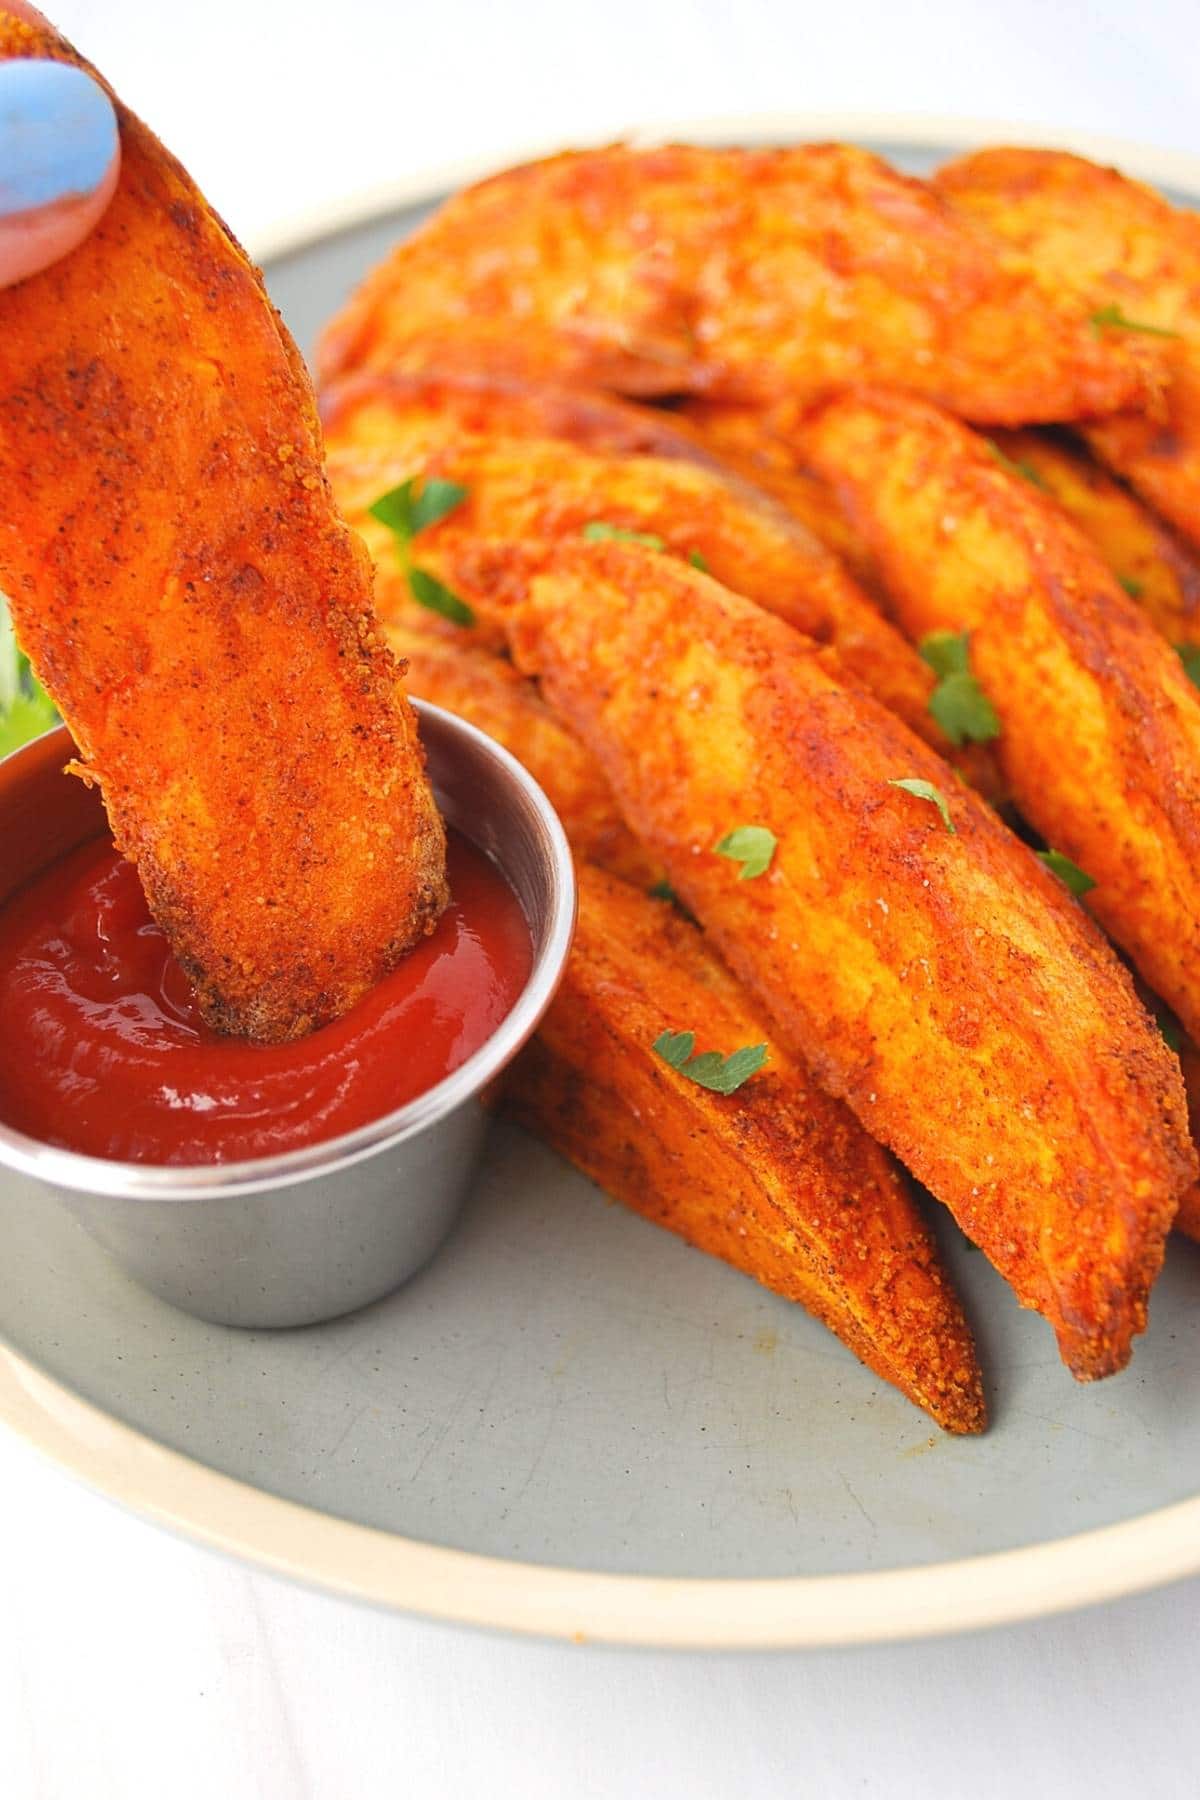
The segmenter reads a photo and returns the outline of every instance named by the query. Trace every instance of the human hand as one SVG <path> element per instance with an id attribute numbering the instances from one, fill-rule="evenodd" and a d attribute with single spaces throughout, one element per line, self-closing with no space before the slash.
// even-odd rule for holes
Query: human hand
<path id="1" fill-rule="evenodd" d="M 0 61 L 0 288 L 31 276 L 74 249 L 95 226 L 111 199 L 118 178 L 120 155 L 116 116 L 110 98 L 88 74 L 74 66 L 42 59 Z M 0 10 L 43 27 L 46 19 L 24 0 L 0 0 Z"/>

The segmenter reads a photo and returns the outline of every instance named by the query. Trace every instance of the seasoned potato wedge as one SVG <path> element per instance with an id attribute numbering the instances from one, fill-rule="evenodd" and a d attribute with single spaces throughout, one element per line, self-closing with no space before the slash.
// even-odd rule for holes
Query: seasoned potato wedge
<path id="1" fill-rule="evenodd" d="M 345 1010 L 435 922 L 446 900 L 443 828 L 427 784 L 414 721 L 373 616 L 370 560 L 337 514 L 323 473 L 320 430 L 308 377 L 251 264 L 178 165 L 134 117 L 121 108 L 122 168 L 115 199 L 90 238 L 62 262 L 0 294 L 0 575 L 20 639 L 80 746 L 79 773 L 100 785 L 117 842 L 136 865 L 151 908 L 196 988 L 206 1018 L 219 1029 L 265 1040 L 292 1038 Z M 0 56 L 78 61 L 57 37 L 0 13 Z"/>
<path id="2" fill-rule="evenodd" d="M 885 1152 L 869 1139 L 848 1110 L 817 1088 L 803 1066 L 773 1041 L 766 1066 L 730 1096 L 707 1091 L 670 1067 L 652 1048 L 662 1031 L 696 1028 L 699 1049 L 731 1050 L 771 1039 L 771 1032 L 693 926 L 675 910 L 596 870 L 581 868 L 579 929 L 563 986 L 505 1092 L 514 1114 L 626 1205 L 800 1304 L 824 1322 L 872 1370 L 897 1386 L 949 1432 L 978 1432 L 986 1423 L 982 1385 L 970 1334 L 912 1198 Z"/>
<path id="3" fill-rule="evenodd" d="M 815 1312 L 859 1356 L 952 1431 L 981 1430 L 986 1420 L 973 1346 L 927 1231 L 892 1163 L 845 1107 L 819 1090 L 802 1065 L 774 1046 L 768 1070 L 729 1098 L 709 1093 L 676 1074 L 652 1052 L 653 1041 L 670 1021 L 698 1021 L 705 1036 L 737 1048 L 769 1036 L 758 1014 L 694 927 L 676 909 L 586 865 L 594 861 L 644 886 L 656 873 L 619 818 L 599 766 L 509 664 L 479 646 L 396 625 L 388 635 L 407 661 L 413 691 L 453 708 L 500 740 L 547 789 L 580 860 L 581 910 L 575 946 L 559 998 L 515 1076 L 511 1105 L 525 1123 L 623 1202 Z"/>
<path id="4" fill-rule="evenodd" d="M 1014 467 L 1046 492 L 1088 537 L 1127 593 L 1136 600 L 1162 635 L 1175 645 L 1200 643 L 1200 559 L 1126 487 L 1110 475 L 1078 443 L 1037 431 L 995 432 L 992 439 Z"/>
<path id="5" fill-rule="evenodd" d="M 1096 336 L 1108 342 L 1140 336 L 1162 345 L 1170 357 L 1167 401 L 1141 417 L 1133 412 L 1092 427 L 1088 437 L 1097 453 L 1131 482 L 1144 498 L 1194 544 L 1200 544 L 1200 216 L 1171 206 L 1161 195 L 1113 170 L 1062 151 L 997 148 L 961 158 L 937 172 L 936 186 L 962 213 L 1033 264 L 1046 281 L 1081 297 L 1096 319 Z"/>
<path id="6" fill-rule="evenodd" d="M 629 546 L 580 544 L 509 551 L 510 614 L 515 653 L 602 761 L 629 824 L 666 866 L 672 884 L 773 1020 L 778 1033 L 954 1213 L 1022 1299 L 1048 1316 L 1072 1372 L 1085 1379 L 1113 1372 L 1127 1361 L 1180 1193 L 1195 1168 L 1178 1068 L 1103 937 L 1062 886 L 951 771 L 889 712 L 840 678 L 828 654 L 688 566 Z M 778 840 L 767 874 L 748 880 L 714 847 L 733 827 L 762 826 Z M 929 799 L 896 787 L 898 780 L 929 784 Z"/>
<path id="7" fill-rule="evenodd" d="M 971 666 L 1002 722 L 996 750 L 1016 804 L 1055 849 L 1067 855 L 1096 883 L 1086 903 L 1193 1034 L 1200 1029 L 1200 697 L 1175 654 L 1075 527 L 1026 480 L 1000 466 L 983 441 L 936 409 L 902 396 L 864 391 L 828 404 L 811 421 L 806 446 L 873 550 L 898 618 L 915 639 L 936 631 L 969 632 Z"/>
<path id="8" fill-rule="evenodd" d="M 422 532 L 413 556 L 445 585 L 457 544 L 470 540 L 578 539 L 591 527 L 652 537 L 669 553 L 701 563 L 717 577 L 818 640 L 835 646 L 847 669 L 940 749 L 951 748 L 927 710 L 934 679 L 931 672 L 825 547 L 769 497 L 699 462 L 603 453 L 553 439 L 464 436 L 451 413 L 411 414 L 398 407 L 391 448 L 359 447 L 334 426 L 331 431 L 328 468 L 335 494 L 348 519 L 360 530 L 377 562 L 377 607 L 385 621 L 413 610 L 408 577 L 396 558 L 391 534 L 368 510 L 383 493 L 415 475 L 458 483 L 468 491 L 464 502 L 441 522 Z M 453 588 L 475 615 L 481 636 L 494 644 L 504 638 L 482 564 L 478 580 Z"/>
<path id="9" fill-rule="evenodd" d="M 820 393 L 852 381 L 885 381 L 910 387 L 980 421 L 1013 424 L 1105 414 L 1153 401 L 1161 386 L 1162 347 L 1149 340 L 1097 338 L 1078 297 L 996 246 L 925 186 L 850 145 L 820 144 L 759 151 L 674 146 L 642 151 L 623 146 L 565 154 L 509 171 L 458 194 L 372 274 L 326 331 L 320 357 L 322 380 L 359 368 L 478 367 L 650 396 L 698 393 L 739 400 Z"/>
<path id="10" fill-rule="evenodd" d="M 594 757 L 545 704 L 533 683 L 518 673 L 508 660 L 471 641 L 460 630 L 447 637 L 427 627 L 417 609 L 411 607 L 401 617 L 390 620 L 384 630 L 392 650 L 407 665 L 406 682 L 412 692 L 463 717 L 503 744 L 545 789 L 578 856 L 594 862 L 644 887 L 661 877 L 661 869 L 640 846 L 619 814 L 608 783 Z"/>

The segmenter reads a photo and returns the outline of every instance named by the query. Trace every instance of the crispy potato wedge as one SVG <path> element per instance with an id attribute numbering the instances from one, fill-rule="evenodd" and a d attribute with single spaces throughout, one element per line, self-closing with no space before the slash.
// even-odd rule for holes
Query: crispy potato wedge
<path id="1" fill-rule="evenodd" d="M 23 647 L 75 735 L 85 779 L 99 782 L 117 843 L 136 864 L 150 904 L 216 1028 L 262 1040 L 291 1039 L 345 1010 L 435 922 L 445 902 L 444 831 L 425 777 L 414 721 L 372 613 L 370 560 L 337 514 L 323 473 L 320 430 L 308 377 L 252 266 L 182 170 L 134 117 L 120 107 L 123 161 L 117 194 L 99 226 L 78 250 L 45 272 L 0 293 L 0 575 Z M 0 56 L 79 61 L 57 37 L 0 13 Z"/>
<path id="2" fill-rule="evenodd" d="M 1175 645 L 1200 643 L 1200 562 L 1193 551 L 1131 492 L 1096 462 L 1083 446 L 1064 437 L 1033 431 L 996 431 L 993 441 L 1019 472 L 1034 480 L 1072 519 L 1093 544 L 1127 593 L 1136 600 L 1162 635 Z"/>
<path id="3" fill-rule="evenodd" d="M 344 514 L 361 532 L 378 565 L 376 597 L 381 618 L 397 620 L 413 610 L 407 574 L 397 561 L 390 532 L 368 510 L 383 493 L 414 475 L 456 482 L 469 491 L 458 510 L 420 534 L 418 562 L 444 584 L 459 543 L 477 540 L 577 539 L 592 525 L 654 537 L 671 554 L 702 563 L 713 575 L 816 639 L 834 645 L 849 671 L 939 749 L 951 748 L 927 709 L 934 682 L 931 672 L 825 547 L 769 497 L 700 461 L 601 452 L 553 437 L 467 435 L 452 408 L 416 410 L 401 401 L 389 410 L 379 394 L 369 409 L 344 414 L 329 427 L 329 474 Z M 453 590 L 472 609 L 484 640 L 502 643 L 504 634 L 481 564 L 478 580 Z"/>
<path id="4" fill-rule="evenodd" d="M 682 409 L 685 420 L 708 448 L 738 473 L 770 493 L 840 558 L 867 592 L 874 592 L 876 575 L 868 548 L 846 519 L 829 487 L 804 465 L 796 442 L 795 419 L 804 415 L 799 406 L 736 405 L 699 398 L 687 401 Z"/>
<path id="5" fill-rule="evenodd" d="M 580 923 L 564 987 L 506 1091 L 521 1121 L 626 1204 L 815 1312 L 874 1371 L 898 1385 L 950 1432 L 982 1430 L 986 1420 L 973 1344 L 930 1237 L 894 1166 L 845 1107 L 819 1090 L 801 1063 L 773 1046 L 769 1070 L 730 1098 L 709 1093 L 675 1074 L 650 1048 L 667 1019 L 702 1021 L 704 1033 L 736 1046 L 768 1037 L 762 1020 L 700 934 L 676 909 L 587 864 L 596 862 L 645 886 L 657 873 L 619 818 L 599 765 L 508 663 L 479 646 L 396 625 L 388 635 L 407 660 L 413 691 L 459 712 L 500 740 L 547 789 L 580 860 Z"/>
<path id="6" fill-rule="evenodd" d="M 888 711 L 839 677 L 834 658 L 693 569 L 631 546 L 578 544 L 509 551 L 510 615 L 515 653 L 601 760 L 629 824 L 666 866 L 672 884 L 774 1022 L 779 1035 L 946 1204 L 1028 1304 L 1047 1315 L 1069 1367 L 1082 1380 L 1110 1373 L 1127 1361 L 1181 1191 L 1195 1170 L 1179 1070 L 1102 935 L 1058 882 L 978 797 Z M 713 847 L 733 826 L 764 826 L 778 841 L 767 875 L 749 881 Z M 902 779 L 930 784 L 948 810 L 950 831 L 932 801 L 895 787 Z"/>
<path id="7" fill-rule="evenodd" d="M 1162 383 L 1163 348 L 1149 339 L 1099 340 L 1078 297 L 996 246 L 924 184 L 900 175 L 874 156 L 848 145 L 829 144 L 756 151 L 676 146 L 641 151 L 626 146 L 564 154 L 508 171 L 457 195 L 370 276 L 325 333 L 319 357 L 323 381 L 355 369 L 482 368 L 647 396 L 698 393 L 739 400 L 825 392 L 851 381 L 883 381 L 910 387 L 980 421 L 1013 424 L 1094 416 L 1153 402 Z"/>
<path id="8" fill-rule="evenodd" d="M 470 641 L 460 630 L 448 638 L 422 624 L 424 616 L 411 607 L 404 616 L 389 622 L 384 631 L 392 650 L 406 665 L 406 683 L 413 693 L 467 719 L 504 745 L 529 770 L 546 791 L 578 856 L 596 863 L 643 887 L 660 879 L 662 871 L 637 842 L 622 819 L 607 781 L 594 757 L 546 705 L 532 682 L 518 673 L 509 661 Z"/>
<path id="9" fill-rule="evenodd" d="M 900 621 L 915 639 L 935 631 L 970 632 L 971 666 L 999 715 L 1003 731 L 995 746 L 1014 801 L 1052 847 L 1066 854 L 1096 882 L 1086 903 L 1193 1034 L 1200 1031 L 1200 700 L 1176 655 L 1075 527 L 1031 483 L 999 466 L 986 443 L 936 409 L 903 396 L 862 391 L 821 408 L 807 431 L 807 450 L 871 545 Z"/>
<path id="10" fill-rule="evenodd" d="M 1200 220 L 1194 212 L 1172 207 L 1161 195 L 1113 170 L 1062 151 L 998 148 L 963 157 L 940 170 L 934 178 L 938 188 L 961 213 L 1031 262 L 1046 281 L 1081 297 L 1097 319 L 1096 336 L 1107 341 L 1146 334 L 1137 327 L 1177 334 L 1177 339 L 1157 338 L 1171 357 L 1168 401 L 1142 417 L 1132 412 L 1092 428 L 1088 438 L 1098 455 L 1131 482 L 1147 501 L 1194 544 L 1200 544 Z"/>
<path id="11" fill-rule="evenodd" d="M 518 1118 L 627 1206 L 801 1305 L 825 1323 L 869 1368 L 898 1387 L 950 1433 L 979 1432 L 987 1424 L 983 1391 L 970 1333 L 915 1203 L 886 1153 L 869 1139 L 848 1109 L 819 1090 L 802 1064 L 772 1041 L 766 1067 L 728 1097 L 707 1091 L 669 1067 L 651 1048 L 663 1029 L 697 1028 L 700 1049 L 730 1050 L 771 1039 L 771 1032 L 694 927 L 675 910 L 596 870 L 582 868 L 578 933 L 562 988 L 506 1088 L 506 1103 Z"/>

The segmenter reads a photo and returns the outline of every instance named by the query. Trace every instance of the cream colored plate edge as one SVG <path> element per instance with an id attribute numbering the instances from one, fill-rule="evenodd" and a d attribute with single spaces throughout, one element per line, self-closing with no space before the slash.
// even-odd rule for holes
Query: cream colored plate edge
<path id="1" fill-rule="evenodd" d="M 938 1565 L 860 1574 L 766 1580 L 645 1578 L 544 1567 L 450 1550 L 363 1527 L 272 1496 L 157 1444 L 93 1406 L 0 1345 L 0 1420 L 38 1451 L 109 1498 L 218 1550 L 346 1597 L 467 1624 L 587 1641 L 686 1648 L 801 1648 L 907 1639 L 1011 1623 L 1121 1597 L 1200 1572 L 1200 1497 L 1110 1527 L 1014 1551 Z M 645 141 L 763 142 L 829 138 L 968 148 L 987 143 L 1031 143 L 1073 149 L 1147 181 L 1200 197 L 1200 158 L 1083 133 L 1006 122 L 844 113 L 676 121 L 609 134 Z M 263 234 L 251 248 L 261 262 L 284 255 L 329 234 L 444 193 L 497 168 L 556 147 L 542 145 L 372 189 Z"/>

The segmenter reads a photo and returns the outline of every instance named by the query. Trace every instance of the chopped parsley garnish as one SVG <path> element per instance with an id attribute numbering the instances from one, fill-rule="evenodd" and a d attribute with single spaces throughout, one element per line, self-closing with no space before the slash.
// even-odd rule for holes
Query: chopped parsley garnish
<path id="1" fill-rule="evenodd" d="M 419 533 L 445 519 L 467 499 L 469 490 L 457 482 L 432 478 L 419 484 L 414 477 L 381 495 L 370 507 L 369 513 L 392 532 L 399 561 L 405 573 L 412 596 L 420 605 L 460 625 L 474 625 L 475 613 L 464 601 L 433 576 L 412 563 L 411 544 Z"/>
<path id="2" fill-rule="evenodd" d="M 1181 334 L 1177 331 L 1129 318 L 1116 303 L 1110 303 L 1092 314 L 1089 320 L 1097 334 L 1105 328 L 1116 329 L 1177 340 Z"/>
<path id="3" fill-rule="evenodd" d="M 739 880 L 754 879 L 765 873 L 770 866 L 778 841 L 775 835 L 763 826 L 742 826 L 731 830 L 714 847 L 716 854 L 742 864 Z"/>
<path id="4" fill-rule="evenodd" d="M 0 755 L 5 755 L 59 723 L 59 713 L 34 674 L 27 658 L 18 648 L 4 597 L 0 593 Z"/>
<path id="5" fill-rule="evenodd" d="M 475 624 L 475 615 L 471 607 L 427 571 L 415 566 L 409 568 L 408 577 L 409 587 L 414 599 L 422 606 L 459 625 L 468 626 Z"/>
<path id="6" fill-rule="evenodd" d="M 995 441 L 985 437 L 984 442 L 988 451 L 997 464 L 1009 474 L 1020 477 L 1044 491 L 1047 487 L 1046 481 L 1032 462 L 1025 458 L 1017 459 L 1009 457 Z"/>
<path id="7" fill-rule="evenodd" d="M 653 1051 L 674 1070 L 707 1090 L 724 1095 L 732 1094 L 764 1066 L 767 1059 L 766 1043 L 741 1048 L 726 1056 L 714 1051 L 706 1052 L 698 1056 L 694 1054 L 695 1033 L 691 1031 L 675 1033 L 668 1030 L 663 1032 L 653 1045 Z"/>
<path id="8" fill-rule="evenodd" d="M 1144 584 L 1137 578 L 1125 575 L 1119 575 L 1118 580 L 1120 585 L 1129 596 L 1136 600 L 1141 598 L 1144 592 Z"/>
<path id="9" fill-rule="evenodd" d="M 952 820 L 945 796 L 937 786 L 921 778 L 894 778 L 888 780 L 888 784 L 936 806 L 946 830 L 952 834 L 956 834 L 957 828 Z"/>
<path id="10" fill-rule="evenodd" d="M 667 547 L 664 539 L 657 535 L 619 527 L 602 520 L 591 520 L 582 527 L 582 536 L 591 541 L 616 541 L 634 544 L 658 552 L 664 552 Z"/>
<path id="11" fill-rule="evenodd" d="M 1001 730 L 1000 721 L 989 699 L 969 667 L 969 633 L 934 632 L 921 639 L 919 654 L 940 679 L 929 697 L 928 710 L 955 746 L 970 742 L 987 742 L 999 737 Z"/>
<path id="12" fill-rule="evenodd" d="M 1200 645 L 1185 643 L 1174 646 L 1188 677 L 1194 685 L 1200 688 Z"/>
<path id="13" fill-rule="evenodd" d="M 617 526 L 605 520 L 593 520 L 583 525 L 581 535 L 589 541 L 613 541 L 633 544 L 660 553 L 666 552 L 669 547 L 665 540 L 657 534 Z M 706 575 L 710 573 L 709 565 L 700 551 L 694 549 L 688 552 L 686 559 L 690 565 Z"/>
<path id="14" fill-rule="evenodd" d="M 1038 858 L 1076 897 L 1082 897 L 1096 886 L 1096 881 L 1063 853 L 1050 849 L 1037 852 Z"/>

